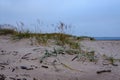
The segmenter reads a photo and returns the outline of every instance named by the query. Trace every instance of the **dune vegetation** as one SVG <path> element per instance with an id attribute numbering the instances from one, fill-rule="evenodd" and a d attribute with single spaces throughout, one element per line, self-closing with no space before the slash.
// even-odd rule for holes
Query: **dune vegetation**
<path id="1" fill-rule="evenodd" d="M 78 58 L 82 57 L 81 56 L 88 59 L 89 61 L 93 61 L 95 60 L 94 57 L 95 56 L 94 51 L 92 52 L 86 52 L 81 50 L 80 43 L 78 43 L 82 40 L 95 40 L 95 39 L 91 37 L 81 36 L 77 37 L 79 36 L 75 36 L 68 34 L 66 34 L 65 29 L 68 29 L 68 26 L 61 22 L 60 22 L 58 26 L 57 25 L 58 32 L 56 33 L 35 33 L 31 32 L 28 30 L 24 30 L 24 28 L 23 28 L 24 26 L 22 26 L 22 29 L 21 30 L 13 29 L 7 29 L 1 28 L 0 31 L 0 35 L 11 35 L 11 39 L 14 40 L 29 39 L 31 41 L 31 45 L 37 44 L 38 45 L 46 46 L 50 44 L 51 43 L 53 44 L 61 47 L 61 49 L 54 49 L 54 51 L 52 53 L 48 52 L 47 53 L 49 54 L 45 54 L 44 57 L 44 58 L 47 57 L 49 56 L 47 55 L 51 56 L 64 53 L 71 54 L 78 54 L 77 57 Z M 24 25 L 23 22 L 21 25 Z M 84 53 L 86 54 L 83 54 Z"/>

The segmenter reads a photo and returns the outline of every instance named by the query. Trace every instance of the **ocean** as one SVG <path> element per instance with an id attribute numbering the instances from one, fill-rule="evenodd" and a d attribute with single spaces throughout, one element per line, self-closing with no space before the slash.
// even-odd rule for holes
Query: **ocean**
<path id="1" fill-rule="evenodd" d="M 93 37 L 97 40 L 116 40 L 114 41 L 119 40 L 120 40 L 120 37 Z"/>

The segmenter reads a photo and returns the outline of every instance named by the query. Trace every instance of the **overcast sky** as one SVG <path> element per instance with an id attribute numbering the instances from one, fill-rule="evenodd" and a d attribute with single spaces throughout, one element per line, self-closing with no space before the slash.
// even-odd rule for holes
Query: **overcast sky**
<path id="1" fill-rule="evenodd" d="M 31 25 L 33 24 L 37 25 L 37 19 L 39 19 L 44 27 L 44 31 L 52 31 L 52 28 L 49 26 L 52 24 L 58 24 L 60 20 L 61 21 L 65 23 L 65 24 L 72 25 L 72 27 L 70 31 L 70 33 L 74 35 L 91 36 L 95 37 L 98 36 L 107 37 L 105 36 L 112 37 L 120 37 L 120 0 L 0 0 L 0 24 L 2 24 L 6 23 L 16 25 L 16 22 L 22 21 L 23 22 L 27 25 L 25 26 L 28 27 L 31 29 L 33 29 L 35 27 Z"/>

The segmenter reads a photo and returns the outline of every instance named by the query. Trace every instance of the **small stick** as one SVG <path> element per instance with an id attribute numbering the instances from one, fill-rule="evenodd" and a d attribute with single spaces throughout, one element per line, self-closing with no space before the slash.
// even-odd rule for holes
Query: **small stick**
<path id="1" fill-rule="evenodd" d="M 71 60 L 73 61 L 77 58 L 79 57 L 77 56 L 76 56 Z"/>
<path id="2" fill-rule="evenodd" d="M 40 67 L 47 68 L 49 67 L 47 66 L 41 65 L 43 66 Z"/>
<path id="3" fill-rule="evenodd" d="M 24 59 L 29 58 L 27 56 L 33 53 L 28 53 L 24 55 L 21 59 Z"/>
<path id="4" fill-rule="evenodd" d="M 95 73 L 100 74 L 106 72 L 111 72 L 111 70 L 100 70 L 102 71 L 98 71 Z"/>

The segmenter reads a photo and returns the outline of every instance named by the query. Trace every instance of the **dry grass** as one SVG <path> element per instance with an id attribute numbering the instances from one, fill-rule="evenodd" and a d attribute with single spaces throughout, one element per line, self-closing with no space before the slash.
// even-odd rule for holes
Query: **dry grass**
<path id="1" fill-rule="evenodd" d="M 16 34 L 16 31 L 11 29 L 0 29 L 0 35 L 5 35 L 12 34 L 12 36 L 15 32 Z"/>
<path id="2" fill-rule="evenodd" d="M 21 23 L 17 24 L 19 29 L 20 28 L 22 28 L 18 30 L 17 28 L 16 30 L 10 29 L 0 29 L 0 35 L 5 35 L 10 34 L 12 35 L 12 39 L 15 40 L 17 39 L 18 40 L 26 38 L 35 38 L 36 43 L 38 43 L 40 45 L 46 45 L 50 42 L 47 41 L 52 40 L 54 40 L 56 45 L 63 46 L 63 47 L 67 45 L 68 46 L 71 48 L 75 49 L 79 49 L 80 46 L 79 41 L 84 39 L 85 38 L 89 38 L 87 39 L 93 40 L 93 38 L 87 37 L 80 37 L 74 36 L 67 34 L 66 33 L 67 28 L 69 31 L 70 26 L 67 25 L 62 22 L 59 23 L 56 27 L 58 31 L 58 33 L 43 33 L 45 34 L 41 33 L 33 33 L 28 30 L 24 29 L 25 25 L 23 22 L 19 22 Z"/>

